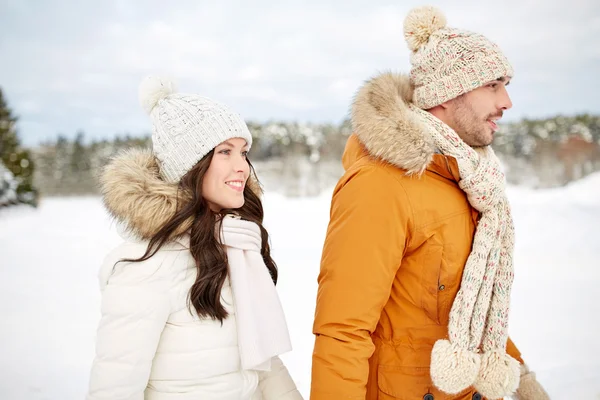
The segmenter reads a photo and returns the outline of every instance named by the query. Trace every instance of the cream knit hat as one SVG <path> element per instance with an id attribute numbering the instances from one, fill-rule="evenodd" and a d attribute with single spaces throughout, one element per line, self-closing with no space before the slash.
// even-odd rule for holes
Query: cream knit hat
<path id="1" fill-rule="evenodd" d="M 445 16 L 436 8 L 428 6 L 411 9 L 404 22 L 404 36 L 412 53 L 410 77 L 414 90 L 413 102 L 418 107 L 426 110 L 473 90 L 501 77 L 513 77 L 513 69 L 507 59 L 496 44 L 479 34 L 447 27 Z"/>
<path id="2" fill-rule="evenodd" d="M 232 138 L 244 138 L 250 148 L 252 141 L 252 137 L 243 119 L 225 105 L 210 99 L 193 94 L 187 94 L 175 93 L 176 89 L 173 82 L 159 77 L 149 76 L 142 80 L 139 90 L 139 98 L 143 108 L 150 116 L 153 125 L 152 134 L 153 152 L 159 163 L 161 176 L 168 182 L 176 184 L 191 168 L 220 143 Z"/>

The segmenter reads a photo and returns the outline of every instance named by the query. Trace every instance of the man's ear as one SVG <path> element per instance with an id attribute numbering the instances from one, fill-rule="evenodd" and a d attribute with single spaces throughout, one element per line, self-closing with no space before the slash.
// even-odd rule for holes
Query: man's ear
<path id="1" fill-rule="evenodd" d="M 442 107 L 444 109 L 448 109 L 452 101 L 453 100 L 449 100 L 439 105 L 439 107 Z"/>
<path id="2" fill-rule="evenodd" d="M 446 110 L 449 108 L 450 102 L 451 101 L 447 101 L 430 109 L 426 110 L 435 116 L 439 118 L 446 114 Z"/>

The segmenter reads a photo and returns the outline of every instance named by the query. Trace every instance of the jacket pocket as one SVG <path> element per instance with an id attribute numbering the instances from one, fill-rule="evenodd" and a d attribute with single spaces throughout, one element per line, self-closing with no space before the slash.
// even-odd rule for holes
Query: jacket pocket
<path id="1" fill-rule="evenodd" d="M 438 301 L 439 303 L 440 276 L 442 267 L 443 245 L 437 241 L 437 239 L 434 235 L 428 242 L 428 250 L 424 256 L 421 268 L 421 306 L 429 318 L 436 323 L 440 324 Z"/>
<path id="2" fill-rule="evenodd" d="M 429 368 L 423 367 L 412 367 L 390 366 L 378 365 L 378 385 L 379 393 L 378 400 L 389 400 L 394 399 L 405 400 L 422 399 L 430 390 L 431 382 L 429 376 Z"/>
<path id="3" fill-rule="evenodd" d="M 378 365 L 378 387 L 379 391 L 377 400 L 422 400 L 426 394 L 431 394 L 435 400 L 459 400 L 472 398 L 472 390 L 468 389 L 455 395 L 450 395 L 437 390 L 431 381 L 428 367 L 412 367 L 394 366 Z"/>

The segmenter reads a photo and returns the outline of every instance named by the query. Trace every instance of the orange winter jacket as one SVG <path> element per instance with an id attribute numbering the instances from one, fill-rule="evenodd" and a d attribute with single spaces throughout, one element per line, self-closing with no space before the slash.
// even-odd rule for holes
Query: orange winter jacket
<path id="1" fill-rule="evenodd" d="M 398 95 L 407 90 L 404 81 L 378 81 L 392 78 L 385 75 L 368 83 L 358 94 L 353 111 L 355 134 L 350 137 L 343 158 L 345 173 L 333 192 L 329 225 L 323 250 L 313 333 L 317 336 L 313 354 L 311 400 L 472 399 L 483 399 L 472 387 L 457 395 L 444 394 L 432 385 L 429 370 L 431 350 L 435 342 L 447 336 L 450 309 L 460 286 L 463 270 L 472 245 L 478 214 L 469 204 L 465 194 L 458 186 L 459 175 L 457 162 L 454 158 L 435 153 L 435 149 L 416 140 L 424 129 L 412 120 L 403 124 L 409 111 Z M 510 355 L 522 362 L 519 351 L 509 339 L 506 349 Z"/>

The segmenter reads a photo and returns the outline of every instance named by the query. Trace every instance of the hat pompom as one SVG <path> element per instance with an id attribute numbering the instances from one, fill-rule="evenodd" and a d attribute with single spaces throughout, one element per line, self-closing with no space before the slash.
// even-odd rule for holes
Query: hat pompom
<path id="1" fill-rule="evenodd" d="M 446 18 L 440 10 L 431 6 L 424 6 L 413 9 L 409 12 L 404 22 L 404 35 L 410 49 L 415 52 L 428 42 L 431 35 L 436 31 L 446 27 Z"/>
<path id="2" fill-rule="evenodd" d="M 449 394 L 457 394 L 469 387 L 476 381 L 480 368 L 481 358 L 479 354 L 459 347 L 453 344 L 448 340 L 438 340 L 434 345 L 431 355 L 430 375 L 435 386 L 442 391 Z"/>
<path id="3" fill-rule="evenodd" d="M 519 362 L 511 357 L 502 350 L 494 350 L 483 354 L 481 361 L 481 368 L 477 379 L 474 385 L 478 392 L 487 398 L 494 399 L 501 398 L 514 394 L 519 386 L 520 376 L 521 371 Z"/>
<path id="4" fill-rule="evenodd" d="M 149 114 L 150 114 L 159 101 L 165 98 L 176 91 L 176 87 L 174 83 L 167 79 L 154 76 L 145 77 L 140 84 L 139 91 L 139 99 L 143 109 Z"/>

